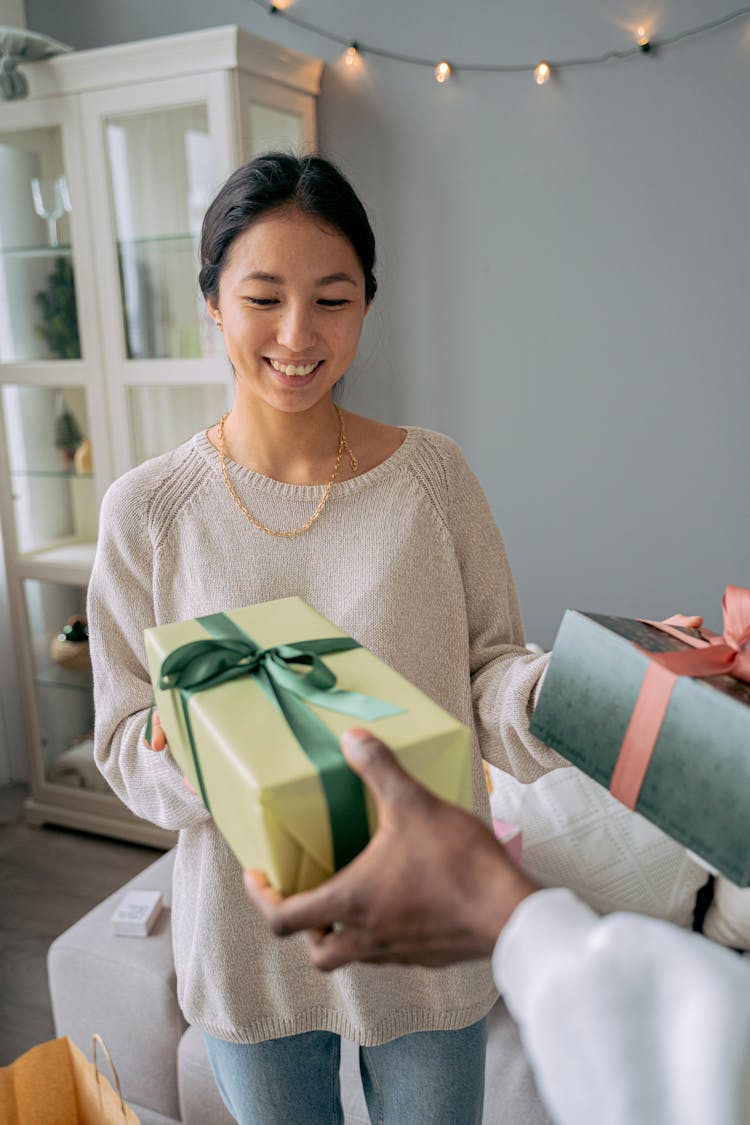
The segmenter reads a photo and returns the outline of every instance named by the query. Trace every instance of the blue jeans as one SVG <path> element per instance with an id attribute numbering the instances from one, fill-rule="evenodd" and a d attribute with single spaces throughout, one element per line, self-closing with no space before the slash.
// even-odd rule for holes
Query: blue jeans
<path id="1" fill-rule="evenodd" d="M 475 1024 L 462 1030 L 412 1033 L 375 1047 L 359 1047 L 359 1062 L 365 1096 L 372 1125 L 482 1125 L 487 1017 Z M 319 1031 L 271 1040 L 253 1045 L 231 1043 L 205 1035 L 207 1054 L 222 1098 L 236 1121 L 245 1125 L 344 1125 L 339 1082 L 340 1038 L 335 1034 Z"/>

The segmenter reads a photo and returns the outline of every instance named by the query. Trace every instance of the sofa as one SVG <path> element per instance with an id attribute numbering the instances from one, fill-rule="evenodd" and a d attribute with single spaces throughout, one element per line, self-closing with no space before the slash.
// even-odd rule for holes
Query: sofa
<path id="1" fill-rule="evenodd" d="M 64 932 L 51 945 L 48 956 L 48 977 L 56 1034 L 69 1036 L 89 1057 L 93 1032 L 101 1034 L 115 1062 L 125 1098 L 144 1125 L 231 1125 L 232 1121 L 220 1098 L 208 1064 L 201 1032 L 187 1024 L 178 1006 L 171 944 L 170 909 L 174 851 L 169 851 Z M 487 1061 L 484 1125 L 550 1125 L 536 1090 L 514 1024 L 500 999 L 491 1014 Z M 148 937 L 121 937 L 112 932 L 111 917 L 125 890 L 160 890 L 166 906 Z M 355 1044 L 342 1042 L 341 1089 L 346 1125 L 370 1125 L 360 1081 Z"/>

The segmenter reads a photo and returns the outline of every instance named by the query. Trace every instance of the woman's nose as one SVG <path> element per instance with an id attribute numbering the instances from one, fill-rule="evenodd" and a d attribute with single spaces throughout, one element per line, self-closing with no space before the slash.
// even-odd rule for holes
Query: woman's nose
<path id="1" fill-rule="evenodd" d="M 277 342 L 291 352 L 301 352 L 309 348 L 315 340 L 315 329 L 312 315 L 308 309 L 291 304 L 281 311 L 277 327 Z"/>

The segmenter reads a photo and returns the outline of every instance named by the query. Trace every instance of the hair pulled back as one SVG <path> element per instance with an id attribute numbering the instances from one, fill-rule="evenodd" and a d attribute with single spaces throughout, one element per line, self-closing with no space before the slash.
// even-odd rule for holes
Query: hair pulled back
<path id="1" fill-rule="evenodd" d="M 235 239 L 261 217 L 283 207 L 293 205 L 305 214 L 319 218 L 336 229 L 349 240 L 361 264 L 365 279 L 365 296 L 368 304 L 376 294 L 377 282 L 374 275 L 375 255 L 375 240 L 366 212 L 350 183 L 334 165 L 319 156 L 298 157 L 285 152 L 270 152 L 252 159 L 235 170 L 219 190 L 206 211 L 202 227 L 199 284 L 204 297 L 217 301 L 220 277 L 230 248 Z"/>

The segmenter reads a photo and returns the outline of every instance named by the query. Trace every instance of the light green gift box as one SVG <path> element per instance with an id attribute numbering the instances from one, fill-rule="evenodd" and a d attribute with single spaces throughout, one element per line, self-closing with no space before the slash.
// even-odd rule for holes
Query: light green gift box
<path id="1" fill-rule="evenodd" d="M 145 630 L 145 643 L 156 703 L 171 753 L 204 801 L 242 867 L 263 869 L 273 885 L 286 894 L 315 886 L 345 864 L 364 847 L 377 821 L 374 803 L 342 755 L 338 736 L 351 727 L 369 729 L 393 749 L 404 768 L 439 796 L 471 809 L 471 732 L 389 666 L 345 634 L 300 598 L 288 598 Z"/>

